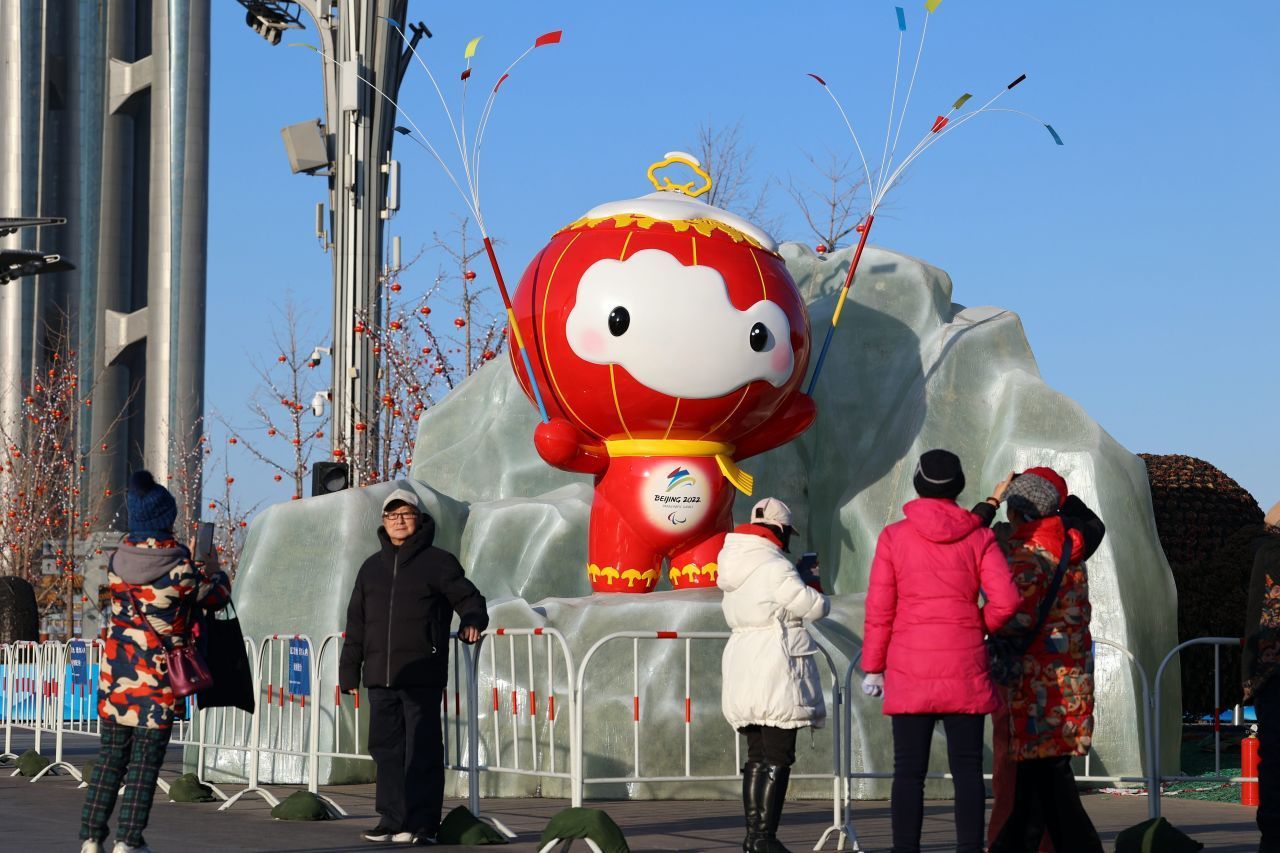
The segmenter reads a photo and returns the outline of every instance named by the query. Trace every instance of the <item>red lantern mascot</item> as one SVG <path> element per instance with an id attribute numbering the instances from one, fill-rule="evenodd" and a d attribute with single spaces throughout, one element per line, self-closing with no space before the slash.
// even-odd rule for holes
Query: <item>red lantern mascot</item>
<path id="1" fill-rule="evenodd" d="M 717 555 L 730 528 L 734 487 L 750 495 L 751 479 L 736 462 L 788 442 L 806 429 L 817 414 L 812 400 L 798 389 L 809 362 L 810 332 L 806 308 L 770 236 L 745 220 L 695 199 L 710 187 L 710 180 L 691 156 L 676 151 L 649 168 L 649 178 L 660 191 L 641 198 L 601 205 L 557 233 L 526 269 L 513 298 L 513 312 L 550 417 L 534 433 L 540 457 L 555 467 L 596 476 L 588 545 L 588 570 L 594 591 L 647 593 L 657 586 L 665 558 L 673 588 L 715 586 Z M 699 190 L 656 176 L 657 170 L 674 164 L 692 167 L 706 182 Z M 512 365 L 527 396 L 533 392 L 513 335 Z"/>

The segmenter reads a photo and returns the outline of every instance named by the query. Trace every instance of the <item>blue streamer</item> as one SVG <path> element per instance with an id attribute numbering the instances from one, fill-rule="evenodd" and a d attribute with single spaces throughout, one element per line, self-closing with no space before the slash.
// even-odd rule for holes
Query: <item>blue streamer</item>
<path id="1" fill-rule="evenodd" d="M 899 30 L 905 32 L 907 28 L 904 8 L 900 7 L 895 7 L 895 11 L 896 11 Z"/>
<path id="2" fill-rule="evenodd" d="M 1046 124 L 1044 125 L 1049 132 L 1058 146 L 1064 145 L 1063 141 L 1059 135 L 1051 125 Z"/>

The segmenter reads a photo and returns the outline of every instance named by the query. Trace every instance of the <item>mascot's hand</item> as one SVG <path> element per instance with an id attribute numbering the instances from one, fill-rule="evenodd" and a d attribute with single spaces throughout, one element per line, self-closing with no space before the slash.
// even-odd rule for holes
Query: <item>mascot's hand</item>
<path id="1" fill-rule="evenodd" d="M 863 692 L 867 695 L 876 698 L 883 698 L 884 694 L 884 677 L 882 673 L 867 674 L 863 681 Z"/>
<path id="2" fill-rule="evenodd" d="M 534 436 L 535 449 L 548 464 L 563 470 L 597 474 L 607 469 L 608 459 L 604 446 L 592 438 L 565 419 L 555 418 L 537 426 Z"/>

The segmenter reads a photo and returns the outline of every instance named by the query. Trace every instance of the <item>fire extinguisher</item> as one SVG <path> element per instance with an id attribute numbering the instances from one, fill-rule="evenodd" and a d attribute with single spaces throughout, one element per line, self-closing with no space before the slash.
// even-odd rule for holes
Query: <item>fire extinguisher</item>
<path id="1" fill-rule="evenodd" d="M 1248 737 L 1244 738 L 1241 745 L 1242 765 L 1242 776 L 1257 778 L 1259 763 L 1259 741 L 1255 733 L 1251 733 Z M 1259 805 L 1259 786 L 1257 781 L 1247 781 L 1242 783 L 1241 792 L 1241 805 L 1255 807 Z"/>

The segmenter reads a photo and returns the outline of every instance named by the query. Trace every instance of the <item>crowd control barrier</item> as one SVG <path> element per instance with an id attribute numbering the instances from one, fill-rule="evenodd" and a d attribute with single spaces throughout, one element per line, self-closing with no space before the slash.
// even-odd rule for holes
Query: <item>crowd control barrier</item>
<path id="1" fill-rule="evenodd" d="M 514 833 L 497 819 L 479 815 L 480 776 L 484 773 L 518 775 L 562 780 L 572 789 L 574 777 L 572 772 L 574 701 L 573 678 L 576 668 L 565 637 L 554 628 L 496 628 L 487 629 L 471 651 L 470 683 L 474 687 L 477 702 L 474 726 L 468 725 L 468 734 L 475 734 L 467 755 L 475 757 L 470 766 L 457 768 L 470 771 L 469 795 L 472 811 L 495 825 L 505 836 L 515 837 Z M 483 675 L 490 682 L 489 727 L 479 723 L 479 687 Z M 564 689 L 557 688 L 557 672 L 563 673 Z M 487 731 L 492 734 L 488 744 L 481 742 Z M 567 710 L 568 725 L 558 719 Z M 557 708 L 558 695 L 564 707 Z"/>
<path id="2" fill-rule="evenodd" d="M 1214 647 L 1214 698 L 1213 729 L 1215 745 L 1215 772 L 1221 772 L 1221 719 L 1223 712 L 1221 705 L 1221 669 L 1220 651 L 1222 647 L 1238 647 L 1244 644 L 1242 638 L 1224 637 L 1206 637 L 1193 639 L 1179 644 L 1164 657 L 1157 671 L 1154 687 L 1156 698 L 1154 713 L 1155 725 L 1154 743 L 1159 743 L 1161 720 L 1159 709 L 1160 689 L 1169 665 L 1185 649 L 1195 646 L 1209 645 Z M 1162 785 L 1166 783 L 1192 780 L 1196 778 L 1180 775 L 1162 775 L 1157 762 L 1149 775 L 1148 789 L 1150 793 L 1150 818 L 1160 817 L 1160 800 L 1162 793 Z M 1218 781 L 1234 784 L 1257 783 L 1258 777 L 1254 775 L 1232 777 Z"/>
<path id="3" fill-rule="evenodd" d="M 574 782 L 572 800 L 574 807 L 583 805 L 585 785 L 606 783 L 731 782 L 741 779 L 741 738 L 723 719 L 720 710 L 720 684 L 714 682 L 714 694 L 695 697 L 692 674 L 693 643 L 724 642 L 732 635 L 728 632 L 625 631 L 608 634 L 592 645 L 584 656 L 576 678 L 577 701 L 572 754 Z M 585 772 L 583 758 L 584 730 L 589 707 L 587 678 L 592 660 L 608 644 L 630 639 L 632 696 L 631 733 L 632 761 L 629 775 L 588 777 Z M 683 774 L 644 774 L 642 766 L 642 709 L 640 649 L 642 641 L 674 641 L 683 643 L 683 706 L 667 709 L 667 720 L 683 721 Z M 827 701 L 829 723 L 825 728 L 831 732 L 833 771 L 829 773 L 792 773 L 791 780 L 820 779 L 831 781 L 833 822 L 824 832 L 815 849 L 820 849 L 830 835 L 841 831 L 841 750 L 840 746 L 842 702 L 839 674 L 829 653 L 819 645 L 819 652 L 826 662 L 830 675 L 830 694 Z M 692 732 L 696 710 L 709 715 L 719 722 L 716 728 L 732 740 L 734 761 L 728 772 L 715 773 L 699 772 L 693 766 Z"/>
<path id="4" fill-rule="evenodd" d="M 474 647 L 452 636 L 451 687 L 442 698 L 445 768 L 468 774 L 468 806 L 480 816 L 481 774 L 510 774 L 563 781 L 575 806 L 582 805 L 587 785 L 737 781 L 742 757 L 740 740 L 719 716 L 719 677 L 694 677 L 694 670 L 715 656 L 694 656 L 695 644 L 724 643 L 729 632 L 622 631 L 600 638 L 577 664 L 563 635 L 551 628 L 491 628 Z M 318 791 L 321 760 L 369 761 L 359 695 L 342 694 L 335 679 L 343 634 L 330 634 L 316 646 L 306 635 L 273 634 L 257 642 L 245 639 L 258 703 L 255 713 L 226 708 L 202 709 L 189 700 L 186 717 L 176 720 L 172 743 L 195 750 L 198 776 L 229 754 L 246 770 L 245 786 L 229 796 L 213 786 L 225 810 L 250 793 L 274 805 L 280 801 L 259 783 L 262 775 L 287 759 L 301 769 L 301 782 L 338 817 L 342 808 Z M 37 753 L 52 743 L 52 762 L 32 782 L 60 769 L 79 780 L 80 772 L 63 758 L 64 735 L 98 737 L 97 681 L 105 650 L 102 641 L 74 639 L 68 642 L 0 644 L 0 723 L 3 727 L 3 761 L 14 760 L 13 730 L 32 732 Z M 893 774 L 866 766 L 867 723 L 851 696 L 860 688 L 859 653 L 840 678 L 831 655 L 818 647 L 830 673 L 827 728 L 831 730 L 833 772 L 796 773 L 791 778 L 832 781 L 833 818 L 814 848 L 821 850 L 834 835 L 837 850 L 860 850 L 852 818 L 852 801 L 865 792 L 859 781 L 891 778 Z M 1078 782 L 1146 785 L 1149 816 L 1159 817 L 1162 784 L 1196 778 L 1164 773 L 1160 760 L 1162 688 L 1177 655 L 1191 646 L 1215 646 L 1215 682 L 1220 682 L 1219 648 L 1239 646 L 1240 638 L 1206 637 L 1180 643 L 1163 658 L 1153 681 L 1132 652 L 1114 641 L 1095 637 L 1095 655 L 1116 654 L 1127 661 L 1140 694 L 1145 769 L 1142 777 L 1094 774 L 1091 754 L 1084 757 Z M 632 694 L 629 718 L 629 761 L 621 773 L 585 775 L 585 729 L 589 722 L 618 726 L 619 720 L 604 718 L 597 685 L 601 679 L 630 676 Z M 647 771 L 644 727 L 663 728 L 677 743 L 682 736 L 681 768 L 669 774 Z M 683 686 L 655 677 L 656 663 L 641 653 L 652 641 L 682 644 Z M 630 640 L 630 671 L 602 666 L 603 651 Z M 1214 716 L 1215 768 L 1221 769 L 1220 709 Z M 1094 726 L 1109 729 L 1108 709 L 1099 702 Z M 707 732 L 733 741 L 706 748 Z M 1219 779 L 1224 783 L 1257 782 L 1256 775 Z M 662 704 L 644 703 L 645 690 L 657 691 Z M 713 767 L 732 752 L 733 767 Z M 480 682 L 490 685 L 481 703 Z M 932 773 L 928 778 L 949 779 L 948 773 Z M 508 836 L 511 830 L 486 817 Z"/>
<path id="5" fill-rule="evenodd" d="M 853 750 L 853 728 L 856 722 L 859 728 L 860 743 L 865 743 L 866 732 L 858 715 L 857 704 L 850 699 L 847 703 L 844 721 L 846 750 L 844 759 L 845 781 L 842 819 L 838 822 L 839 836 L 836 850 L 843 850 L 847 840 L 854 852 L 860 850 L 852 817 L 853 786 L 857 780 L 893 779 L 893 772 L 866 770 L 863 765 L 864 757 Z M 1103 649 L 1115 651 L 1131 664 L 1141 689 L 1142 729 L 1135 733 L 1142 741 L 1149 769 L 1157 766 L 1151 757 L 1158 757 L 1158 728 L 1153 726 L 1153 715 L 1158 714 L 1158 703 L 1154 701 L 1151 683 L 1145 669 L 1130 650 L 1115 641 L 1094 637 L 1094 657 Z M 1149 776 L 1100 775 L 1092 773 L 1092 751 L 1083 758 L 1083 772 L 1076 775 L 1077 783 L 1149 784 Z M 860 671 L 861 650 L 854 655 L 845 673 L 844 689 L 847 696 L 852 697 L 855 690 L 861 691 Z M 1100 703 L 1095 703 L 1095 731 L 1100 720 L 1105 721 L 1106 708 Z M 937 780 L 953 780 L 950 772 L 930 772 L 925 778 Z M 1158 817 L 1158 796 L 1149 796 L 1149 811 L 1156 809 Z M 993 775 L 986 773 L 983 778 L 990 781 Z"/>

